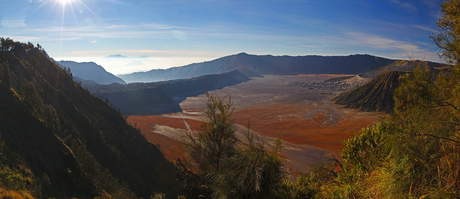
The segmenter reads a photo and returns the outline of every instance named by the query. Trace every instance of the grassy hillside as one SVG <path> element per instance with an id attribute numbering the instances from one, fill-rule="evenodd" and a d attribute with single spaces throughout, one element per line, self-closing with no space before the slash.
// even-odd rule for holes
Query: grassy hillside
<path id="1" fill-rule="evenodd" d="M 12 190 L 26 190 L 36 197 L 73 198 L 90 198 L 109 195 L 114 198 L 141 197 L 147 198 L 158 192 L 166 193 L 169 197 L 176 196 L 178 191 L 174 167 L 155 146 L 145 140 L 139 131 L 128 125 L 120 113 L 73 81 L 72 76 L 49 59 L 43 49 L 32 45 L 9 41 L 0 52 L 0 140 L 1 159 L 0 168 L 10 176 L 20 176 L 14 181 L 24 182 L 17 185 L 5 182 L 5 177 L 0 178 L 1 184 Z"/>
<path id="2" fill-rule="evenodd" d="M 343 93 L 333 99 L 337 104 L 341 104 L 346 106 L 346 107 L 364 110 L 365 111 L 379 111 L 388 113 L 392 112 L 395 104 L 395 100 L 393 99 L 393 95 L 394 91 L 399 84 L 399 77 L 407 73 L 402 71 L 386 71 L 373 79 L 373 80 L 362 86 L 351 91 Z"/>

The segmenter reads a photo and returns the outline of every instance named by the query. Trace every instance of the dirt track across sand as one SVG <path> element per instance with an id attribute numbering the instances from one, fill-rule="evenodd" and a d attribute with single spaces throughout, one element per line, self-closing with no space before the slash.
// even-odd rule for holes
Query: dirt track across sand
<path id="1" fill-rule="evenodd" d="M 325 80 L 343 75 L 308 75 L 286 76 L 267 75 L 250 81 L 210 92 L 215 95 L 224 96 L 230 94 L 235 108 L 234 117 L 241 136 L 249 120 L 251 129 L 261 136 L 270 146 L 276 138 L 282 139 L 284 148 L 281 154 L 285 159 L 290 171 L 306 170 L 308 165 L 322 161 L 328 161 L 334 156 L 338 157 L 343 147 L 341 141 L 350 137 L 353 130 L 359 130 L 377 121 L 381 113 L 361 112 L 336 105 L 328 99 L 341 92 L 339 87 L 334 85 L 321 86 Z M 179 105 L 185 112 L 156 116 L 131 116 L 127 119 L 132 123 L 137 123 L 147 138 L 153 140 L 157 140 L 170 160 L 184 155 L 180 144 L 181 138 L 176 135 L 187 131 L 199 131 L 199 122 L 204 119 L 200 112 L 206 101 L 206 95 L 202 95 L 195 97 L 189 97 Z M 296 81 L 298 85 L 315 85 L 314 90 L 301 86 L 297 86 L 292 83 Z"/>

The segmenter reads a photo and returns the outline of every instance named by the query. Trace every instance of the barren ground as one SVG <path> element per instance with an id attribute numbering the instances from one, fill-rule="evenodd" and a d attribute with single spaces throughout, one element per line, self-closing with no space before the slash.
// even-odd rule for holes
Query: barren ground
<path id="1" fill-rule="evenodd" d="M 293 172 L 306 169 L 308 165 L 322 161 L 328 161 L 334 156 L 339 156 L 343 146 L 341 141 L 350 137 L 353 130 L 359 131 L 362 127 L 366 127 L 377 121 L 381 113 L 361 112 L 336 105 L 328 99 L 343 91 L 343 88 L 349 89 L 349 85 L 345 87 L 322 83 L 324 80 L 345 75 L 308 75 L 286 76 L 267 75 L 259 78 L 254 78 L 250 81 L 210 92 L 212 94 L 223 96 L 230 94 L 235 107 L 234 118 L 241 136 L 249 120 L 251 129 L 257 133 L 270 146 L 276 138 L 282 139 L 284 148 L 281 154 L 285 159 L 289 170 Z M 173 160 L 184 155 L 183 138 L 184 132 L 195 132 L 199 130 L 199 125 L 204 119 L 200 112 L 206 101 L 205 94 L 195 97 L 189 97 L 180 104 L 184 112 L 157 116 L 129 116 L 127 121 L 137 124 L 146 138 L 153 143 L 159 144 L 169 160 Z M 361 84 L 366 81 L 359 80 Z"/>

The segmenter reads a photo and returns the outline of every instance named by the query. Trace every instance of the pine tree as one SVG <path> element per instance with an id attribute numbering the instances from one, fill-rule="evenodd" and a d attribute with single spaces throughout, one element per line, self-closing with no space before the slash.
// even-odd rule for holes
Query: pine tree
<path id="1" fill-rule="evenodd" d="M 207 102 L 203 112 L 207 120 L 201 125 L 201 130 L 198 134 L 188 133 L 188 141 L 186 144 L 187 159 L 176 161 L 176 167 L 183 185 L 183 189 L 187 198 L 195 198 L 201 196 L 208 198 L 265 198 L 269 197 L 273 198 L 273 194 L 277 188 L 283 176 L 281 158 L 277 155 L 281 148 L 281 141 L 277 140 L 273 149 L 270 150 L 266 148 L 266 144 L 259 139 L 257 135 L 252 132 L 248 129 L 245 135 L 246 139 L 240 140 L 236 134 L 236 130 L 234 126 L 234 122 L 231 116 L 234 110 L 230 95 L 220 98 L 207 93 Z"/>

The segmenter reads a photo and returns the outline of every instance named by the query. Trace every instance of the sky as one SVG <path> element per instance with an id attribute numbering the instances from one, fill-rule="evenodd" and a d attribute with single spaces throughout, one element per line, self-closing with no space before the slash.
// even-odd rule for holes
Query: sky
<path id="1" fill-rule="evenodd" d="M 221 57 L 243 52 L 259 55 L 288 55 L 292 56 L 313 55 L 330 56 L 334 55 L 369 54 L 382 57 L 398 59 L 416 59 L 441 62 L 437 55 L 438 50 L 428 36 L 437 31 L 436 21 L 440 15 L 440 5 L 442 0 L 248 0 L 82 0 L 0 0 L 0 37 L 8 37 L 16 41 L 39 43 L 54 60 L 69 60 L 81 62 L 92 61 L 100 65 L 113 74 L 124 74 L 155 69 L 161 69 L 212 60 Z"/>

